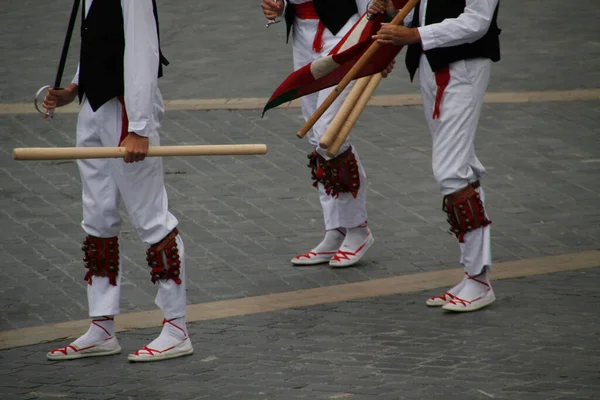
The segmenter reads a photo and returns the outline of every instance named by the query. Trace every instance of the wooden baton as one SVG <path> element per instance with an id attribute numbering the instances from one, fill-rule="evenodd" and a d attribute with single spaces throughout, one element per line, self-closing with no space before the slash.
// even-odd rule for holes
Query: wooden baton
<path id="1" fill-rule="evenodd" d="M 116 158 L 124 158 L 125 154 L 125 147 L 56 147 L 52 148 L 14 148 L 12 157 L 16 160 L 56 160 L 79 159 Z M 147 157 L 188 156 L 213 156 L 236 155 L 257 155 L 266 154 L 268 147 L 264 144 L 228 144 L 224 145 L 196 145 L 174 146 L 149 146 Z"/>
<path id="2" fill-rule="evenodd" d="M 300 138 L 303 138 L 318 120 L 347 86 L 356 76 L 369 60 L 377 51 L 381 45 L 375 40 L 370 46 L 336 86 L 330 94 L 301 128 L 296 135 Z M 391 22 L 391 24 L 398 25 L 402 22 L 412 9 L 418 4 L 420 0 L 409 0 L 399 13 L 395 16 Z"/>
<path id="3" fill-rule="evenodd" d="M 341 127 L 331 146 L 328 149 L 326 155 L 333 158 L 339 151 L 341 147 L 346 140 L 359 117 L 364 110 L 369 100 L 380 82 L 383 74 L 379 73 L 373 76 L 357 101 L 354 107 Z"/>
<path id="4" fill-rule="evenodd" d="M 367 86 L 372 76 L 366 76 L 357 80 L 354 86 L 331 122 L 319 143 L 319 146 L 323 149 L 329 148 L 335 139 L 342 125 L 354 107 L 356 103 Z"/>

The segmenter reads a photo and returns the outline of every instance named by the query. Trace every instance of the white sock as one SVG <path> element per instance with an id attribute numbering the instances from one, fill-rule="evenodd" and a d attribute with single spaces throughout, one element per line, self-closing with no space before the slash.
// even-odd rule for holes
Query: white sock
<path id="1" fill-rule="evenodd" d="M 468 274 L 464 273 L 463 278 L 460 282 L 450 289 L 445 292 L 456 296 L 464 286 L 468 278 Z"/>
<path id="2" fill-rule="evenodd" d="M 106 316 L 102 317 L 97 317 L 92 320 L 90 327 L 86 333 L 74 341 L 72 344 L 79 348 L 83 348 L 98 344 L 115 335 L 115 331 L 114 318 L 111 316 Z"/>
<path id="3" fill-rule="evenodd" d="M 343 242 L 345 237 L 346 229 L 344 228 L 339 228 L 337 229 L 327 230 L 324 239 L 311 251 L 316 252 L 335 252 L 339 249 Z"/>
<path id="4" fill-rule="evenodd" d="M 346 228 L 346 236 L 340 248 L 345 251 L 355 252 L 366 240 L 370 231 L 366 225 L 362 225 L 354 228 Z"/>
<path id="5" fill-rule="evenodd" d="M 483 272 L 479 275 L 467 278 L 464 282 L 464 284 L 456 296 L 463 300 L 472 301 L 478 298 L 483 296 L 491 287 L 488 276 L 488 267 L 485 267 Z"/>
<path id="6" fill-rule="evenodd" d="M 185 340 L 188 336 L 185 320 L 185 316 L 168 320 L 166 318 L 163 322 L 163 329 L 158 337 L 147 346 L 151 349 L 162 351 L 166 349 L 179 344 Z"/>

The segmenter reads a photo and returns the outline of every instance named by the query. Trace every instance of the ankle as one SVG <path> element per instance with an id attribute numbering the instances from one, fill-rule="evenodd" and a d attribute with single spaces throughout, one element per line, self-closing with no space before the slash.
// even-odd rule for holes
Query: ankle
<path id="1" fill-rule="evenodd" d="M 107 336 L 115 336 L 115 331 L 114 316 L 103 316 L 101 317 L 94 317 L 91 322 L 90 330 L 93 329 L 101 331 Z"/>
<path id="2" fill-rule="evenodd" d="M 163 321 L 163 332 L 167 333 L 172 336 L 181 340 L 183 340 L 188 337 L 187 326 L 186 327 L 185 317 L 177 317 L 179 318 L 166 319 L 166 317 Z"/>

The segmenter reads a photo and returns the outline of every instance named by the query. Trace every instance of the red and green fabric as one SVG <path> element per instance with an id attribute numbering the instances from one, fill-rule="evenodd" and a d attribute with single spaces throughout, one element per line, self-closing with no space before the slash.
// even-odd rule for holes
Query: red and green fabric
<path id="1" fill-rule="evenodd" d="M 270 109 L 304 96 L 338 84 L 357 61 L 373 42 L 372 36 L 379 30 L 384 17 L 380 15 L 371 20 L 368 19 L 366 12 L 330 53 L 325 57 L 320 58 L 295 71 L 284 80 L 274 92 L 263 109 L 263 114 Z M 360 71 L 355 79 L 375 74 L 385 69 L 397 55 L 403 47 L 392 45 L 381 45 L 377 51 Z"/>

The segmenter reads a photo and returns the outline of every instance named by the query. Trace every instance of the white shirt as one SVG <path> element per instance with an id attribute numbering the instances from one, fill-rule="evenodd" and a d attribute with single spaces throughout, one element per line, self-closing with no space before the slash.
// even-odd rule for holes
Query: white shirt
<path id="1" fill-rule="evenodd" d="M 456 18 L 448 18 L 439 23 L 425 25 L 425 21 L 427 5 L 427 0 L 421 0 L 419 6 L 420 27 L 418 28 L 422 43 L 423 50 L 427 51 L 434 48 L 446 47 L 450 47 L 468 43 L 472 43 L 481 38 L 487 33 L 493 17 L 494 12 L 499 0 L 466 0 L 465 10 Z M 409 27 L 412 20 L 413 11 L 405 19 L 405 25 Z"/>
<path id="2" fill-rule="evenodd" d="M 121 0 L 123 15 L 125 39 L 124 66 L 124 97 L 129 123 L 129 131 L 145 137 L 157 133 L 160 126 L 160 121 L 163 108 L 162 99 L 158 90 L 159 47 L 157 28 L 153 10 L 152 0 Z M 94 0 L 86 0 L 86 17 L 92 4 Z M 79 79 L 79 68 L 72 82 L 78 85 Z"/>

